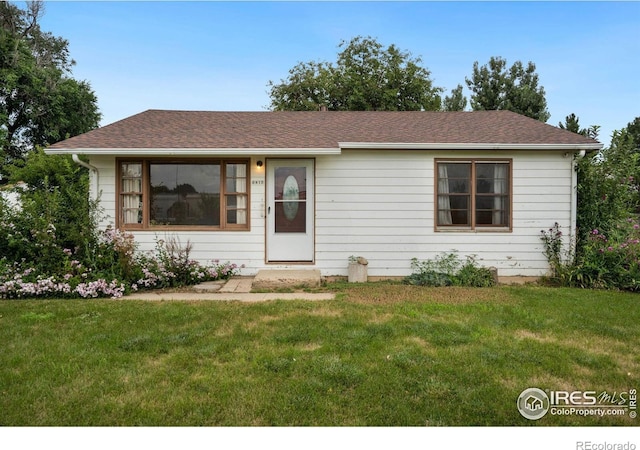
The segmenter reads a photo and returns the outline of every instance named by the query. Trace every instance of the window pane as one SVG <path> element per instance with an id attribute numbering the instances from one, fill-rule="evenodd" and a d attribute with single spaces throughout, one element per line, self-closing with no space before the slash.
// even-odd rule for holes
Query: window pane
<path id="1" fill-rule="evenodd" d="M 122 195 L 121 199 L 122 203 L 122 215 L 121 219 L 124 224 L 137 224 L 142 223 L 142 195 Z"/>
<path id="2" fill-rule="evenodd" d="M 246 179 L 247 168 L 246 164 L 228 163 L 230 164 L 226 164 L 226 184 L 225 188 L 227 193 L 247 193 L 247 177 Z"/>
<path id="3" fill-rule="evenodd" d="M 143 204 L 142 191 L 142 163 L 138 162 L 128 162 L 126 163 L 121 163 L 121 221 L 125 224 L 138 224 L 142 223 L 142 208 Z"/>
<path id="4" fill-rule="evenodd" d="M 508 226 L 509 222 L 508 217 L 508 212 L 504 210 L 495 210 L 491 211 L 487 210 L 476 211 L 476 222 L 478 226 Z"/>
<path id="5" fill-rule="evenodd" d="M 243 195 L 226 195 L 227 211 L 227 224 L 232 224 L 247 225 L 247 197 Z"/>
<path id="6" fill-rule="evenodd" d="M 215 163 L 201 164 L 176 164 L 150 163 L 150 183 L 151 199 L 150 212 L 152 224 L 179 225 L 209 225 L 216 226 L 220 225 L 220 165 Z"/>
<path id="7" fill-rule="evenodd" d="M 439 178 L 438 187 L 440 193 L 470 193 L 470 183 L 471 165 L 467 163 L 454 163 L 456 164 L 448 163 L 444 164 L 439 164 L 438 174 Z"/>
<path id="8" fill-rule="evenodd" d="M 302 233 L 306 232 L 306 201 L 284 201 L 275 203 L 275 233 Z"/>
<path id="9" fill-rule="evenodd" d="M 509 170 L 509 165 L 504 163 L 476 163 L 476 225 L 481 226 L 508 226 L 509 220 L 509 182 L 508 178 Z"/>
<path id="10" fill-rule="evenodd" d="M 470 197 L 465 195 L 453 195 L 449 196 L 452 225 L 470 225 Z"/>
<path id="11" fill-rule="evenodd" d="M 452 225 L 463 226 L 470 226 L 470 219 L 468 211 L 464 210 L 452 210 L 451 213 Z"/>
<path id="12" fill-rule="evenodd" d="M 121 189 L 123 193 L 127 192 L 127 193 L 131 192 L 142 193 L 142 163 L 122 163 L 121 168 Z"/>
<path id="13" fill-rule="evenodd" d="M 476 193 L 495 193 L 502 194 L 508 192 L 508 164 L 500 163 L 482 163 L 476 165 Z"/>
<path id="14" fill-rule="evenodd" d="M 123 192 L 142 192 L 142 179 L 128 178 L 123 178 L 121 188 Z"/>
<path id="15" fill-rule="evenodd" d="M 437 168 L 438 184 L 437 182 L 438 196 L 438 212 L 437 217 L 439 225 L 470 226 L 470 189 L 471 163 L 439 163 Z"/>
<path id="16" fill-rule="evenodd" d="M 441 165 L 444 165 L 447 169 L 449 179 L 450 178 L 464 178 L 469 179 L 471 172 L 471 163 L 445 163 Z"/>
<path id="17" fill-rule="evenodd" d="M 226 174 L 227 178 L 246 178 L 247 169 L 247 165 L 244 163 L 227 163 L 226 166 Z"/>
<path id="18" fill-rule="evenodd" d="M 476 163 L 476 177 L 479 179 L 483 178 L 487 178 L 494 179 L 494 168 L 495 164 L 491 163 Z"/>
<path id="19" fill-rule="evenodd" d="M 493 210 L 494 208 L 494 199 L 497 197 L 491 196 L 477 196 L 476 199 L 476 209 L 479 210 Z"/>
<path id="20" fill-rule="evenodd" d="M 275 171 L 275 200 L 306 199 L 306 187 L 307 183 L 306 172 L 306 167 L 278 167 Z"/>
<path id="21" fill-rule="evenodd" d="M 140 178 L 142 175 L 142 163 L 122 163 L 121 169 L 121 173 L 122 177 L 135 177 Z"/>

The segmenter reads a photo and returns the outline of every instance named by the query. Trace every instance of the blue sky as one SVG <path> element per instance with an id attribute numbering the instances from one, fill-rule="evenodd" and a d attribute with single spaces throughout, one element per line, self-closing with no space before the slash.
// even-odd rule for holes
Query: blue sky
<path id="1" fill-rule="evenodd" d="M 600 139 L 607 146 L 612 131 L 623 127 L 640 114 L 640 2 L 354 2 L 192 2 L 176 1 L 112 2 L 47 1 L 41 28 L 68 40 L 71 56 L 77 63 L 73 70 L 73 77 L 89 81 L 97 96 L 105 125 L 150 108 L 165 109 L 250 111 L 266 110 L 269 104 L 267 82 L 285 79 L 289 69 L 301 61 L 335 61 L 339 43 L 359 35 L 373 37 L 386 46 L 393 44 L 421 59 L 423 66 L 429 69 L 435 85 L 450 90 L 458 84 L 465 86 L 464 79 L 471 76 L 474 60 L 485 65 L 491 56 L 502 56 L 510 65 L 516 61 L 534 62 L 546 92 L 551 124 L 556 125 L 572 112 L 579 116 L 581 126 L 602 125 Z"/>

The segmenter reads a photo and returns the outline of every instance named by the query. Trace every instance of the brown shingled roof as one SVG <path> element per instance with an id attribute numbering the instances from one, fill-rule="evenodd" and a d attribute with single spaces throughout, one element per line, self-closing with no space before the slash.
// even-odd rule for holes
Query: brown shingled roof
<path id="1" fill-rule="evenodd" d="M 160 149 L 190 149 L 311 148 L 337 148 L 339 142 L 453 144 L 532 144 L 595 145 L 596 141 L 509 111 L 437 112 L 236 112 L 148 110 L 141 113 L 50 146 L 49 150 L 117 149 L 155 148 Z"/>

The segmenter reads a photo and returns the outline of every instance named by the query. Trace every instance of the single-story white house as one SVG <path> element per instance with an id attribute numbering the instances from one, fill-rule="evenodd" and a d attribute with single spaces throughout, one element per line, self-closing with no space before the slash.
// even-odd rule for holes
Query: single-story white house
<path id="1" fill-rule="evenodd" d="M 156 239 L 176 238 L 193 244 L 193 258 L 205 263 L 217 259 L 245 265 L 242 274 L 251 275 L 261 269 L 310 268 L 320 270 L 323 276 L 346 276 L 349 256 L 361 256 L 369 260 L 368 271 L 370 277 L 405 276 L 411 273 L 411 258 L 423 260 L 456 250 L 459 256 L 475 255 L 480 265 L 496 267 L 501 277 L 538 277 L 548 272 L 540 233 L 557 222 L 568 235 L 576 229 L 576 186 L 575 159 L 602 147 L 599 142 L 509 111 L 439 112 L 221 112 L 150 110 L 50 146 L 47 154 L 72 154 L 77 162 L 90 168 L 91 194 L 99 199 L 105 215 L 102 226 L 111 225 L 132 233 L 142 250 L 154 249 Z M 78 159 L 78 155 L 88 156 L 88 164 Z"/>

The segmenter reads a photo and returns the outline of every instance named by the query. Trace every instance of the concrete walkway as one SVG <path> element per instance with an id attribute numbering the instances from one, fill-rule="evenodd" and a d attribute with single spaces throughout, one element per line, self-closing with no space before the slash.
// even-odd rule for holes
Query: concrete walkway
<path id="1" fill-rule="evenodd" d="M 305 292 L 283 293 L 270 292 L 256 293 L 251 292 L 255 277 L 238 276 L 230 279 L 225 282 L 218 281 L 205 283 L 187 288 L 183 291 L 171 292 L 158 290 L 154 291 L 140 292 L 123 297 L 123 299 L 160 301 L 169 300 L 192 301 L 229 301 L 256 302 L 274 300 L 301 300 L 318 301 L 335 299 L 335 293 L 309 293 Z M 282 279 L 282 272 L 276 272 L 273 276 Z M 287 279 L 295 280 L 294 270 Z M 261 278 L 264 279 L 265 275 L 260 273 Z M 302 274 L 303 278 L 308 274 Z"/>

